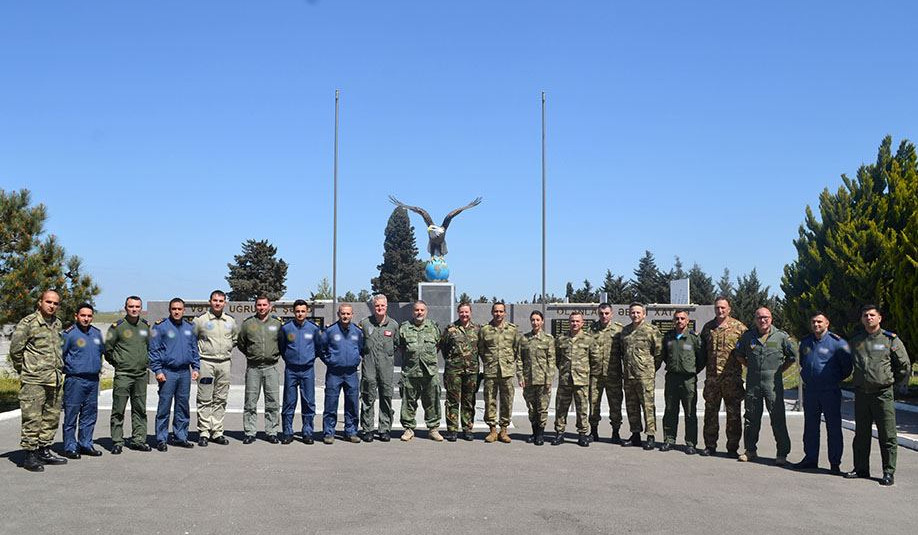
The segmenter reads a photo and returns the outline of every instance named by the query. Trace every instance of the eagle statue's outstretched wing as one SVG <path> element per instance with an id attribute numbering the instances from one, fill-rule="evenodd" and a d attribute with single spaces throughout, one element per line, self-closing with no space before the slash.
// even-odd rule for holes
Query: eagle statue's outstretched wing
<path id="1" fill-rule="evenodd" d="M 423 209 L 419 207 L 415 206 L 408 205 L 400 201 L 392 195 L 388 196 L 390 201 L 397 206 L 401 207 L 414 212 L 421 215 L 428 227 L 433 226 L 434 223 L 430 215 Z"/>
<path id="2" fill-rule="evenodd" d="M 476 206 L 480 204 L 482 200 L 482 197 L 478 197 L 472 201 L 468 204 L 462 207 L 456 209 L 448 213 L 445 217 L 441 226 L 446 230 L 450 223 L 452 219 L 460 213 L 465 210 Z"/>

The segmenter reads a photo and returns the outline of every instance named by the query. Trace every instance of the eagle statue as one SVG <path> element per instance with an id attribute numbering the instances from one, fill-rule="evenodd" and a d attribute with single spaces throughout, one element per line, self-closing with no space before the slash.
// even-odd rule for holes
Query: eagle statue
<path id="1" fill-rule="evenodd" d="M 411 206 L 403 203 L 390 194 L 389 198 L 391 202 L 397 206 L 414 212 L 420 215 L 424 220 L 426 224 L 429 238 L 427 249 L 432 258 L 441 257 L 447 255 L 448 251 L 445 239 L 447 229 L 452 219 L 463 211 L 476 206 L 481 203 L 482 198 L 478 197 L 465 206 L 453 210 L 446 215 L 441 225 L 436 225 L 428 212 L 421 208 L 416 206 Z"/>

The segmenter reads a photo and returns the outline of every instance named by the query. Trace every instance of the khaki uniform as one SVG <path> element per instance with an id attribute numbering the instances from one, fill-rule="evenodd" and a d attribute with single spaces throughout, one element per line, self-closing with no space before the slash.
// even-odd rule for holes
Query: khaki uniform
<path id="1" fill-rule="evenodd" d="M 63 381 L 62 372 L 63 365 L 62 356 L 61 322 L 56 316 L 46 319 L 37 311 L 22 319 L 16 326 L 11 339 L 9 355 L 15 370 L 20 376 L 21 383 L 19 397 L 21 412 L 21 446 L 24 450 L 31 451 L 52 445 L 60 419 Z"/>
<path id="2" fill-rule="evenodd" d="M 224 435 L 223 423 L 230 384 L 231 372 L 231 353 L 236 344 L 239 328 L 234 318 L 224 313 L 218 318 L 210 310 L 192 320 L 194 333 L 197 338 L 198 349 L 200 356 L 200 372 L 198 383 L 196 403 L 197 407 L 197 425 L 200 435 L 205 438 L 218 438 Z"/>
<path id="3" fill-rule="evenodd" d="M 747 329 L 743 323 L 729 316 L 718 326 L 715 319 L 706 323 L 701 332 L 701 337 L 707 358 L 706 375 L 703 390 L 703 397 L 705 401 L 705 410 L 703 430 L 704 447 L 715 450 L 720 433 L 719 414 L 722 400 L 726 411 L 726 448 L 730 453 L 738 450 L 742 433 L 741 406 L 745 393 L 742 376 L 742 368 L 735 356 L 736 347 L 740 337 Z"/>
<path id="4" fill-rule="evenodd" d="M 508 427 L 510 423 L 514 393 L 514 382 L 519 365 L 518 356 L 518 347 L 521 340 L 521 336 L 515 324 L 504 321 L 500 326 L 495 326 L 491 323 L 486 324 L 480 328 L 478 351 L 483 365 L 484 381 L 485 421 L 491 427 L 497 426 Z M 498 421 L 498 396 L 500 404 Z"/>
<path id="5" fill-rule="evenodd" d="M 588 421 L 589 407 L 590 363 L 590 349 L 593 344 L 593 339 L 586 331 L 581 330 L 578 334 L 572 337 L 565 335 L 558 336 L 555 343 L 556 357 L 556 363 L 558 371 L 558 388 L 555 402 L 556 406 L 555 431 L 559 434 L 565 433 L 568 411 L 573 400 L 576 412 L 576 426 L 579 434 L 586 434 L 589 430 Z"/>
<path id="6" fill-rule="evenodd" d="M 528 407 L 529 420 L 533 429 L 544 429 L 547 423 L 547 414 L 550 400 L 551 388 L 556 366 L 555 339 L 544 331 L 535 334 L 531 331 L 522 336 L 519 346 L 519 360 L 521 364 L 520 380 L 524 383 L 523 394 Z"/>
<path id="7" fill-rule="evenodd" d="M 416 412 L 419 398 L 425 412 L 425 422 L 429 430 L 439 428 L 441 422 L 440 403 L 440 389 L 437 356 L 437 350 L 440 340 L 440 329 L 431 319 L 425 319 L 419 326 L 410 320 L 402 323 L 399 328 L 399 346 L 403 351 L 404 359 L 402 367 L 402 403 L 400 417 L 402 426 L 406 429 L 414 429 L 416 425 Z"/>
<path id="8" fill-rule="evenodd" d="M 474 420 L 476 395 L 478 387 L 479 364 L 478 357 L 478 341 L 480 326 L 471 322 L 463 328 L 457 320 L 445 329 L 441 338 L 441 347 L 445 362 L 444 379 L 446 391 L 446 414 L 447 430 L 453 432 L 461 429 L 471 431 Z"/>
<path id="9" fill-rule="evenodd" d="M 591 426 L 597 426 L 601 419 L 601 403 L 604 390 L 609 407 L 609 418 L 611 426 L 617 431 L 622 425 L 622 414 L 623 394 L 621 361 L 619 357 L 612 357 L 612 349 L 614 337 L 623 327 L 620 323 L 612 322 L 604 326 L 598 321 L 591 324 L 590 333 L 593 337 L 594 343 L 590 351 L 590 376 L 589 395 L 590 409 L 589 422 Z"/>
<path id="10" fill-rule="evenodd" d="M 646 319 L 638 325 L 630 324 L 626 326 L 616 335 L 613 353 L 622 359 L 625 401 L 629 424 L 632 435 L 641 433 L 643 427 L 649 437 L 656 434 L 654 394 L 655 373 L 662 361 L 662 334 Z M 643 424 L 641 418 L 643 408 Z"/>

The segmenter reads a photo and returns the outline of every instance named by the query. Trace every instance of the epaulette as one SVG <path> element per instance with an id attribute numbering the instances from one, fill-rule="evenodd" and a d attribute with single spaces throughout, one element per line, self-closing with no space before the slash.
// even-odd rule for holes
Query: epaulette
<path id="1" fill-rule="evenodd" d="M 189 324 L 193 324 L 193 320 L 186 317 L 183 317 L 184 321 Z"/>
<path id="2" fill-rule="evenodd" d="M 75 324 L 68 326 L 63 332 L 66 333 L 72 332 L 75 327 Z"/>
<path id="3" fill-rule="evenodd" d="M 893 332 L 887 330 L 883 330 L 883 334 L 890 338 L 894 338 L 893 339 L 897 337 L 897 334 Z"/>
<path id="4" fill-rule="evenodd" d="M 829 336 L 836 340 L 841 340 L 841 337 L 838 335 L 832 332 L 829 332 Z"/>
<path id="5" fill-rule="evenodd" d="M 139 318 L 139 321 L 145 323 L 143 324 L 149 325 L 148 321 L 147 320 L 143 318 Z M 120 324 L 120 321 L 124 321 L 122 320 L 119 321 Z"/>
<path id="6" fill-rule="evenodd" d="M 614 324 L 619 326 L 620 327 L 624 327 L 624 325 L 622 323 L 618 322 L 614 322 Z"/>
<path id="7" fill-rule="evenodd" d="M 117 327 L 124 322 L 124 319 L 122 318 L 111 324 L 111 328 L 115 328 Z"/>
<path id="8" fill-rule="evenodd" d="M 162 318 L 154 323 L 156 324 L 154 325 L 159 325 L 166 321 L 167 318 Z"/>
<path id="9" fill-rule="evenodd" d="M 284 322 L 276 315 L 272 314 L 270 317 L 282 323 Z"/>

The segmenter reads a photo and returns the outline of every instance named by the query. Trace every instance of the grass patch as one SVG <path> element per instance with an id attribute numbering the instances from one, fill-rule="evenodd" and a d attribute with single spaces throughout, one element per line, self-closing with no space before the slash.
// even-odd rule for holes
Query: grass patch
<path id="1" fill-rule="evenodd" d="M 0 378 L 0 412 L 15 410 L 19 408 L 19 404 L 18 395 L 20 387 L 20 383 L 19 378 L 11 375 L 2 375 Z M 110 377 L 103 377 L 100 381 L 100 390 L 106 390 L 112 388 L 113 379 Z"/>

